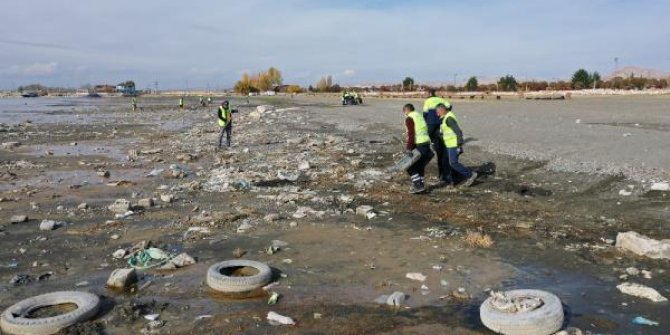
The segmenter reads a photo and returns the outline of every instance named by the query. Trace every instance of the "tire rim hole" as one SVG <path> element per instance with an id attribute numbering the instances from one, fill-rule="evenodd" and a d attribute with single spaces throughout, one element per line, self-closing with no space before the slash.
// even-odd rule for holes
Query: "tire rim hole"
<path id="1" fill-rule="evenodd" d="M 247 277 L 254 276 L 258 274 L 259 274 L 259 270 L 252 267 L 241 266 L 238 266 L 234 267 L 229 267 L 223 268 L 220 270 L 220 274 L 225 276 L 232 277 Z"/>
<path id="2" fill-rule="evenodd" d="M 32 318 L 36 319 L 39 318 L 45 318 L 52 317 L 65 314 L 73 311 L 78 308 L 76 304 L 72 303 L 65 303 L 63 304 L 44 306 L 34 309 L 28 312 L 24 317 L 27 318 Z"/>

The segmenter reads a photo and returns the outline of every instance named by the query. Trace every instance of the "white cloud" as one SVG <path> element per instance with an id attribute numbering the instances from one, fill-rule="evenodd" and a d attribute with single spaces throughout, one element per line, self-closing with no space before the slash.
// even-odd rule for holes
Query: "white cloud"
<path id="1" fill-rule="evenodd" d="M 27 65 L 13 65 L 4 69 L 0 72 L 10 75 L 27 76 L 44 76 L 51 75 L 55 73 L 57 69 L 57 62 L 51 62 L 49 63 L 35 63 Z"/>
<path id="2" fill-rule="evenodd" d="M 352 69 L 346 69 L 343 73 L 344 76 L 349 77 L 350 77 L 356 74 L 356 71 Z"/>

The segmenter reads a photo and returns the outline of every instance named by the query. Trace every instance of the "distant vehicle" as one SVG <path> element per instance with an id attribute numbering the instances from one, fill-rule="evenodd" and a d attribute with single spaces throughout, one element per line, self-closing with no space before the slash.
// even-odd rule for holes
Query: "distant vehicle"
<path id="1" fill-rule="evenodd" d="M 39 97 L 39 94 L 36 92 L 28 92 L 21 94 L 22 97 L 27 98 L 32 98 Z"/>
<path id="2" fill-rule="evenodd" d="M 271 90 L 270 90 L 263 92 L 263 95 L 268 96 L 275 96 L 276 94 L 276 92 Z"/>
<path id="3" fill-rule="evenodd" d="M 350 105 L 360 105 L 363 103 L 362 98 L 358 97 L 356 97 L 353 95 L 348 94 L 347 96 L 346 94 L 342 102 L 343 106 Z"/>

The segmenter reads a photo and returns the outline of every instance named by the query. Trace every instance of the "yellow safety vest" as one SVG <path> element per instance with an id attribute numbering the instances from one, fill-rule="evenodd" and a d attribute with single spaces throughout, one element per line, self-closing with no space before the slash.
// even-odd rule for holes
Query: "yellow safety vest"
<path id="1" fill-rule="evenodd" d="M 415 111 L 412 111 L 407 115 L 412 119 L 414 124 L 415 140 L 415 144 L 419 145 L 420 144 L 425 144 L 430 142 L 430 139 L 428 131 L 428 127 L 423 115 Z"/>
<path id="2" fill-rule="evenodd" d="M 443 104 L 447 107 L 449 107 L 451 103 L 447 100 L 443 98 L 439 97 L 431 97 L 427 99 L 426 99 L 424 103 L 423 110 L 424 113 L 429 111 L 430 110 L 434 110 L 439 104 Z"/>
<path id="3" fill-rule="evenodd" d="M 219 112 L 224 115 L 223 116 L 224 119 L 218 118 L 218 123 L 220 127 L 226 127 L 229 122 L 230 122 L 231 118 L 231 110 L 230 106 L 227 110 L 221 106 L 219 106 Z"/>
<path id="4" fill-rule="evenodd" d="M 457 135 L 447 124 L 448 118 L 452 118 L 454 121 L 458 122 L 453 112 L 448 112 L 442 119 L 441 127 L 440 128 L 445 146 L 448 148 L 458 148 L 458 139 Z"/>

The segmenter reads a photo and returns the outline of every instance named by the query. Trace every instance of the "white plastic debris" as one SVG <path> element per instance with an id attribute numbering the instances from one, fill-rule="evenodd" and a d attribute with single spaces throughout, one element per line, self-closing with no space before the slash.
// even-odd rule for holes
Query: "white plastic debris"
<path id="1" fill-rule="evenodd" d="M 660 294 L 659 292 L 652 288 L 639 284 L 626 282 L 619 285 L 617 287 L 622 293 L 634 296 L 648 299 L 654 302 L 664 302 L 669 300 Z"/>
<path id="2" fill-rule="evenodd" d="M 670 183 L 666 182 L 659 182 L 652 184 L 651 189 L 651 190 L 656 191 L 670 191 Z"/>
<path id="3" fill-rule="evenodd" d="M 292 318 L 280 315 L 280 314 L 270 311 L 267 315 L 267 319 L 270 324 L 275 326 L 282 325 L 295 325 L 295 321 Z"/>

